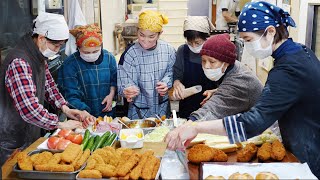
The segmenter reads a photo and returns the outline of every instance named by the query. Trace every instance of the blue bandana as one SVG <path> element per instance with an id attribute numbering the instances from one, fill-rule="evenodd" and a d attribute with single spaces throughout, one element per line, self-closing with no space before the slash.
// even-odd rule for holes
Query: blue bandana
<path id="1" fill-rule="evenodd" d="M 247 3 L 244 7 L 239 17 L 238 28 L 239 28 L 239 32 L 251 32 L 260 30 L 264 30 L 269 26 L 271 25 L 275 27 L 279 27 L 282 23 L 285 27 L 290 26 L 294 27 L 296 26 L 294 20 L 291 18 L 289 13 L 278 7 L 269 3 L 261 1 L 260 1 L 258 2 Z"/>

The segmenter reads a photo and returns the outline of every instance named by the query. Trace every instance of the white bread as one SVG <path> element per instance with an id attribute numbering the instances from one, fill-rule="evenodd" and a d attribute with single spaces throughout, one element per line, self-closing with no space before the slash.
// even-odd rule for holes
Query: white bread
<path id="1" fill-rule="evenodd" d="M 256 180 L 278 180 L 279 178 L 274 174 L 270 172 L 261 172 L 256 175 Z"/>

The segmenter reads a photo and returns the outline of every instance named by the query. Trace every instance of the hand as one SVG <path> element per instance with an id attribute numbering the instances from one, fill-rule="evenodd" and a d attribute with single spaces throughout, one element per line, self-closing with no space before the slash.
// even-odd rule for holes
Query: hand
<path id="1" fill-rule="evenodd" d="M 211 90 L 206 90 L 203 94 L 203 96 L 206 96 L 204 100 L 203 98 L 203 101 L 199 104 L 202 106 L 208 101 L 217 90 L 218 89 L 213 89 Z"/>
<path id="2" fill-rule="evenodd" d="M 168 87 L 166 83 L 162 82 L 157 82 L 156 87 L 157 92 L 161 95 L 159 96 L 165 96 L 168 91 Z"/>
<path id="3" fill-rule="evenodd" d="M 104 112 L 110 112 L 112 109 L 112 104 L 113 96 L 109 94 L 110 95 L 107 95 L 104 99 L 101 104 L 106 104 L 105 108 L 101 111 Z"/>
<path id="4" fill-rule="evenodd" d="M 183 94 L 184 89 L 185 91 L 185 86 L 179 81 L 181 80 L 175 80 L 174 83 L 173 88 L 174 86 L 173 98 L 177 100 L 179 100 L 184 99 Z"/>
<path id="5" fill-rule="evenodd" d="M 79 120 L 82 122 L 82 126 L 85 128 L 86 128 L 90 125 L 88 124 L 93 124 L 96 120 L 96 118 L 86 111 L 84 110 L 85 111 L 81 111 L 81 117 L 83 117 Z"/>
<path id="6" fill-rule="evenodd" d="M 70 118 L 74 120 L 76 120 L 80 121 L 82 117 L 81 114 L 83 113 L 79 110 L 75 109 L 70 109 L 68 106 L 64 105 L 61 107 L 62 112 L 64 113 Z"/>
<path id="7" fill-rule="evenodd" d="M 188 122 L 177 128 L 167 134 L 165 138 L 165 143 L 166 141 L 168 145 L 167 148 L 171 150 L 181 149 L 185 149 L 185 147 L 189 146 L 190 142 L 197 136 L 198 132 L 195 123 L 196 125 L 196 123 L 192 121 L 188 121 Z"/>
<path id="8" fill-rule="evenodd" d="M 64 122 L 59 122 L 58 124 L 58 128 L 63 129 L 70 129 L 83 128 L 82 125 L 82 123 L 78 121 L 73 120 L 69 120 Z"/>
<path id="9" fill-rule="evenodd" d="M 138 96 L 140 92 L 139 88 L 133 85 L 134 86 L 130 86 L 124 89 L 123 91 L 124 95 L 127 100 L 127 102 L 132 102 L 134 97 Z"/>

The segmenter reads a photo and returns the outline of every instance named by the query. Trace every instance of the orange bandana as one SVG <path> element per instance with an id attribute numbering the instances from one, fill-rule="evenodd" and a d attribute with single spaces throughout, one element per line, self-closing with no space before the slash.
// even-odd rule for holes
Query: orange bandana
<path id="1" fill-rule="evenodd" d="M 78 47 L 96 47 L 101 46 L 102 42 L 102 35 L 101 30 L 98 26 L 94 24 L 89 24 L 91 25 L 81 26 L 80 26 L 72 30 L 70 30 L 70 32 L 76 39 L 76 43 Z"/>

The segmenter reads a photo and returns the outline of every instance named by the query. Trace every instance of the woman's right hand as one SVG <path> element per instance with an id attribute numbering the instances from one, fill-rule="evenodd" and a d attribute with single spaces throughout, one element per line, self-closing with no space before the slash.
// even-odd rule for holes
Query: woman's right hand
<path id="1" fill-rule="evenodd" d="M 124 95 L 127 100 L 127 102 L 132 102 L 134 97 L 138 96 L 140 92 L 139 88 L 133 85 L 134 86 L 130 86 L 124 89 L 123 91 Z"/>
<path id="2" fill-rule="evenodd" d="M 74 120 L 68 120 L 64 122 L 58 122 L 58 128 L 61 129 L 70 129 L 83 128 L 82 123 L 82 122 Z"/>
<path id="3" fill-rule="evenodd" d="M 174 89 L 173 94 L 173 98 L 177 100 L 181 100 L 184 99 L 183 94 L 184 89 L 185 91 L 185 86 L 179 81 L 181 80 L 175 80 L 173 85 Z"/>

